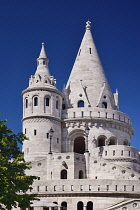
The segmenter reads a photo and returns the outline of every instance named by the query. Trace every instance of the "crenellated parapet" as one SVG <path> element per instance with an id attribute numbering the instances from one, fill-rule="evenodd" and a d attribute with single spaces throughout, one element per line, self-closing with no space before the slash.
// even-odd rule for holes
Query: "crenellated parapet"
<path id="1" fill-rule="evenodd" d="M 49 86 L 47 85 L 51 86 L 50 85 L 55 87 L 56 85 L 56 78 L 55 80 L 53 76 L 47 77 L 47 75 L 40 76 L 42 75 L 39 74 L 35 74 L 37 75 L 31 75 L 31 76 L 29 80 L 29 87 L 33 87 L 36 86 L 34 87 L 42 85 L 43 86 Z"/>

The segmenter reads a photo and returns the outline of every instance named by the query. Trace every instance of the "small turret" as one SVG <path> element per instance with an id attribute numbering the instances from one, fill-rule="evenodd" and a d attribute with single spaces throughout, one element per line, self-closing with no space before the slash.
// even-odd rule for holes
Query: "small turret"
<path id="1" fill-rule="evenodd" d="M 42 47 L 40 53 L 39 58 L 37 58 L 38 66 L 35 74 L 39 74 L 43 76 L 43 74 L 44 74 L 49 77 L 50 77 L 50 74 L 48 66 L 49 59 L 47 58 L 44 46 L 44 43 L 42 43 Z"/>
<path id="2" fill-rule="evenodd" d="M 49 130 L 52 128 L 54 132 L 53 141 L 51 145 L 52 152 L 61 152 L 61 117 L 62 97 L 62 93 L 55 88 L 56 80 L 50 74 L 48 66 L 49 59 L 47 58 L 46 53 L 44 48 L 44 44 L 43 42 L 41 50 L 38 60 L 37 58 L 38 65 L 34 76 L 31 76 L 29 84 L 29 87 L 22 92 L 23 98 L 23 134 L 24 132 L 31 141 L 24 142 L 23 149 L 26 160 L 34 160 L 37 156 L 41 158 L 42 157 L 46 157 L 49 152 L 50 145 Z"/>
<path id="3" fill-rule="evenodd" d="M 54 88 L 55 88 L 56 83 L 56 79 L 54 79 L 54 77 L 50 75 L 48 64 L 49 60 L 46 55 L 45 49 L 44 47 L 44 43 L 42 43 L 42 47 L 40 53 L 39 58 L 37 58 L 37 63 L 38 65 L 34 76 L 31 76 L 30 80 L 29 78 L 29 87 L 36 86 L 50 86 Z"/>

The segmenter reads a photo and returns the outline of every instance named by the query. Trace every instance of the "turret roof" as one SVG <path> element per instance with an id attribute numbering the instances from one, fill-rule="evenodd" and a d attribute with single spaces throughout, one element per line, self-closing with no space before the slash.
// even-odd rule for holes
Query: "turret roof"
<path id="1" fill-rule="evenodd" d="M 38 64 L 37 69 L 35 74 L 39 74 L 41 76 L 45 76 L 50 77 L 50 74 L 48 66 L 49 59 L 47 58 L 44 46 L 44 43 L 42 43 L 42 47 L 40 53 L 38 60 L 37 58 Z"/>
<path id="2" fill-rule="evenodd" d="M 82 41 L 75 61 L 73 68 L 68 81 L 66 87 L 69 93 L 69 98 L 71 102 L 71 103 L 73 107 L 75 102 L 81 93 L 84 97 L 84 94 L 87 102 L 88 100 L 88 105 L 94 106 L 94 107 L 98 106 L 99 97 L 101 93 L 104 83 L 106 83 L 106 86 L 109 97 L 114 97 L 111 91 L 106 77 L 101 63 L 94 42 L 91 32 L 91 22 L 87 20 L 86 25 L 86 30 Z M 113 98 L 111 99 L 114 100 Z"/>
<path id="3" fill-rule="evenodd" d="M 29 81 L 29 86 L 32 87 L 47 87 L 51 88 L 56 89 L 55 84 L 56 86 L 56 81 L 53 76 L 50 75 L 50 73 L 48 65 L 49 59 L 47 58 L 44 46 L 44 43 L 42 43 L 42 47 L 40 53 L 39 58 L 37 58 L 37 68 L 34 76 L 31 76 L 30 80 Z"/>
<path id="4" fill-rule="evenodd" d="M 44 43 L 42 43 L 42 47 L 40 53 L 39 58 L 47 58 L 44 46 Z"/>

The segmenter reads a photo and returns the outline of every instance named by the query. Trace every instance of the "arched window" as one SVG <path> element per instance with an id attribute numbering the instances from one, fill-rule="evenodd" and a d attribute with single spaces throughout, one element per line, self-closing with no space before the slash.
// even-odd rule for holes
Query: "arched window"
<path id="1" fill-rule="evenodd" d="M 106 146 L 105 145 L 105 141 L 106 137 L 104 136 L 100 136 L 98 139 L 98 147 Z"/>
<path id="2" fill-rule="evenodd" d="M 62 202 L 61 204 L 62 208 L 62 210 L 67 210 L 67 203 L 66 202 Z"/>
<path id="3" fill-rule="evenodd" d="M 45 65 L 45 61 L 43 61 L 43 65 Z"/>
<path id="4" fill-rule="evenodd" d="M 81 169 L 79 172 L 79 179 L 83 179 L 83 171 Z"/>
<path id="5" fill-rule="evenodd" d="M 110 138 L 109 141 L 109 145 L 116 145 L 116 139 L 114 138 Z"/>
<path id="6" fill-rule="evenodd" d="M 83 202 L 79 201 L 77 204 L 77 210 L 83 210 L 83 205 L 84 207 Z"/>
<path id="7" fill-rule="evenodd" d="M 56 109 L 58 109 L 58 100 L 56 100 Z"/>
<path id="8" fill-rule="evenodd" d="M 34 100 L 34 106 L 38 106 L 38 97 L 35 97 Z"/>
<path id="9" fill-rule="evenodd" d="M 58 209 L 57 205 L 56 207 L 53 207 L 52 210 L 58 210 Z M 58 205 L 58 203 L 57 202 L 53 202 L 53 203 Z"/>
<path id="10" fill-rule="evenodd" d="M 87 204 L 87 210 L 93 210 L 93 202 L 89 201 Z"/>
<path id="11" fill-rule="evenodd" d="M 45 101 L 45 105 L 48 106 L 49 106 L 50 99 L 48 98 L 46 98 Z"/>
<path id="12" fill-rule="evenodd" d="M 64 104 L 62 104 L 62 110 L 65 110 L 66 109 L 66 105 Z"/>
<path id="13" fill-rule="evenodd" d="M 74 152 L 77 153 L 84 154 L 85 152 L 85 141 L 84 137 L 77 137 L 74 141 Z"/>
<path id="14" fill-rule="evenodd" d="M 108 109 L 107 108 L 107 102 L 103 102 L 102 104 L 102 108 Z"/>
<path id="15" fill-rule="evenodd" d="M 123 144 L 127 146 L 128 146 L 128 141 L 126 140 L 125 139 Z"/>
<path id="16" fill-rule="evenodd" d="M 28 108 L 28 99 L 26 97 L 25 102 L 25 107 Z"/>
<path id="17" fill-rule="evenodd" d="M 61 179 L 67 179 L 67 170 L 63 169 L 61 172 Z"/>
<path id="18" fill-rule="evenodd" d="M 84 107 L 84 101 L 80 100 L 79 102 L 78 100 L 78 107 Z"/>

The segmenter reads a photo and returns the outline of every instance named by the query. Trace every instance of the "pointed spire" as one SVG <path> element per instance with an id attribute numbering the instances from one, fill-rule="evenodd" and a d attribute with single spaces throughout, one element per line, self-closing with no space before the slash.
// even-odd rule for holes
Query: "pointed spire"
<path id="1" fill-rule="evenodd" d="M 39 58 L 47 58 L 44 46 L 46 44 L 42 43 L 42 47 L 40 53 Z"/>
<path id="2" fill-rule="evenodd" d="M 42 43 L 42 47 L 40 53 L 39 58 L 37 58 L 37 60 L 38 64 L 37 69 L 35 74 L 41 74 L 46 75 L 50 77 L 50 74 L 48 66 L 49 59 L 47 58 L 44 46 L 44 43 Z"/>
<path id="3" fill-rule="evenodd" d="M 39 58 L 37 58 L 37 68 L 34 76 L 31 76 L 30 80 L 29 81 L 29 86 L 32 87 L 47 87 L 51 88 L 56 89 L 56 79 L 54 79 L 54 77 L 50 75 L 48 64 L 49 60 L 46 55 L 45 49 L 44 47 L 44 43 L 42 43 L 42 47 L 40 53 Z"/>
<path id="4" fill-rule="evenodd" d="M 86 30 L 82 41 L 75 61 L 73 68 L 66 86 L 67 90 L 69 90 L 69 98 L 73 107 L 77 107 L 76 101 L 75 98 L 76 97 L 78 98 L 79 94 L 80 96 L 82 91 L 81 89 L 80 80 L 82 80 L 82 84 L 86 87 L 86 94 L 88 98 L 89 102 L 88 101 L 87 106 L 92 105 L 90 106 L 96 107 L 98 103 L 101 90 L 105 81 L 106 87 L 110 93 L 111 96 L 112 94 L 108 82 L 98 55 L 91 32 L 91 22 L 87 20 L 86 25 Z M 82 94 L 83 96 L 78 100 L 82 100 L 86 101 L 86 97 Z M 75 94 L 76 92 L 77 96 Z"/>
<path id="5" fill-rule="evenodd" d="M 56 81 L 54 79 L 52 75 L 51 77 L 48 66 L 49 59 L 47 58 L 44 46 L 44 43 L 42 43 L 42 46 L 39 57 L 37 59 L 37 68 L 34 76 L 31 76 L 30 81 L 29 79 L 29 84 L 30 88 L 32 86 L 46 86 L 51 85 L 55 86 Z"/>

